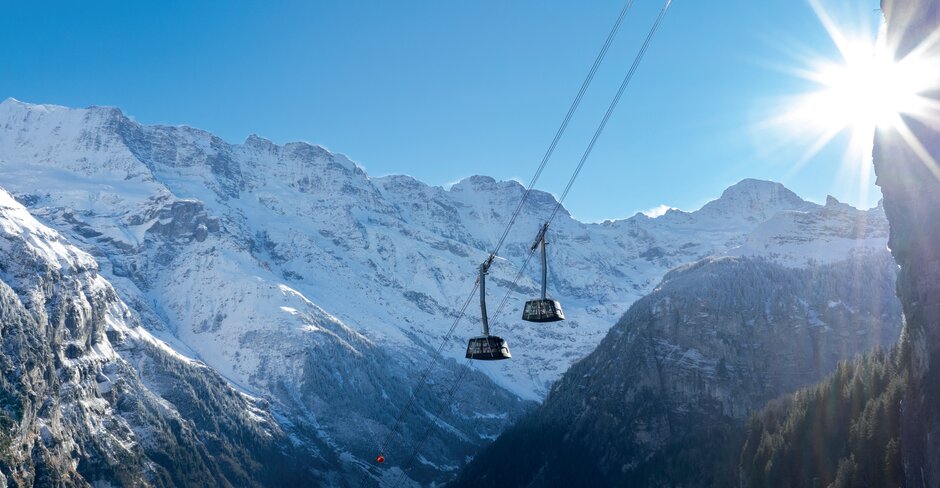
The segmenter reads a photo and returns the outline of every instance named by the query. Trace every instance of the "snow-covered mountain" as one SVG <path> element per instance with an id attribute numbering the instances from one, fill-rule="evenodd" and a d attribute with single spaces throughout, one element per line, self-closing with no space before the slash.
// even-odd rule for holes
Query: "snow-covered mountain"
<path id="1" fill-rule="evenodd" d="M 183 355 L 203 361 L 245 392 L 266 398 L 313 439 L 321 439 L 352 460 L 369 458 L 411 391 L 415 379 L 447 332 L 473 284 L 476 270 L 494 244 L 525 189 L 518 183 L 474 175 L 447 189 L 429 186 L 407 176 L 371 177 L 347 157 L 304 142 L 279 145 L 253 135 L 241 144 L 229 144 L 207 132 L 187 127 L 143 126 L 113 108 L 70 109 L 8 100 L 0 103 L 0 183 L 36 216 L 92 255 L 125 302 L 139 314 L 146 328 Z M 549 232 L 550 294 L 563 302 L 568 320 L 548 326 L 520 322 L 521 304 L 538 293 L 535 259 L 519 285 L 510 287 L 539 226 L 557 202 L 551 194 L 534 191 L 491 270 L 487 290 L 494 305 L 512 288 L 505 314 L 490 319 L 494 332 L 509 340 L 513 360 L 477 366 L 453 409 L 440 399 L 457 374 L 457 362 L 443 361 L 406 420 L 394 466 L 431 418 L 439 424 L 413 477 L 426 480 L 453 470 L 474 447 L 492 437 L 531 400 L 540 400 L 568 366 L 594 349 L 615 322 L 636 299 L 648 293 L 669 269 L 711 255 L 763 256 L 795 268 L 885 252 L 887 226 L 881 207 L 864 212 L 831 200 L 822 206 L 805 201 L 778 183 L 745 179 L 696 212 L 671 211 L 655 219 L 644 215 L 596 224 L 581 223 L 562 211 Z M 467 337 L 478 333 L 478 310 L 466 318 L 443 350 L 446 358 L 462 358 Z"/>

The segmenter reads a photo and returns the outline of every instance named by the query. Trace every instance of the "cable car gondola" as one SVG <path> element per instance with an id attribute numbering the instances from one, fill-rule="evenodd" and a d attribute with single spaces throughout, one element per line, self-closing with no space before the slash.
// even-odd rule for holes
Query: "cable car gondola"
<path id="1" fill-rule="evenodd" d="M 506 341 L 500 337 L 489 334 L 488 320 L 485 301 L 485 277 L 492 262 L 495 256 L 491 255 L 480 267 L 479 282 L 479 288 L 481 311 L 482 327 L 483 335 L 469 339 L 465 357 L 468 359 L 481 360 L 499 360 L 510 359 L 511 355 Z"/>
<path id="2" fill-rule="evenodd" d="M 548 227 L 548 221 L 542 227 L 530 249 L 534 251 L 537 246 L 541 247 L 542 274 L 541 289 L 541 299 L 527 301 L 524 307 L 522 320 L 532 322 L 552 322 L 561 321 L 565 319 L 560 303 L 552 299 L 546 298 L 547 282 L 546 235 Z"/>

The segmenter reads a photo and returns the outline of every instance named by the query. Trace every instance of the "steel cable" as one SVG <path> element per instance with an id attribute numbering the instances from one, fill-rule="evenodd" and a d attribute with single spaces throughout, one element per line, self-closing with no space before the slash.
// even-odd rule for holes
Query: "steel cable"
<path id="1" fill-rule="evenodd" d="M 666 0 L 656 20 L 647 35 L 630 68 L 622 81 L 605 114 L 595 131 L 577 166 L 551 214 L 546 222 L 549 224 L 553 221 L 590 155 L 595 145 L 620 101 L 624 92 L 632 80 L 640 63 L 645 55 L 673 0 Z M 433 428 L 433 424 L 428 426 L 425 433 L 416 445 L 408 462 L 404 465 L 394 486 L 397 487 L 403 477 L 406 470 L 410 467 Z M 526 259 L 497 309 L 494 319 L 498 317 L 508 300 L 514 288 L 535 251 L 531 249 Z M 450 404 L 458 388 L 469 369 L 472 360 L 467 359 L 460 374 L 452 386 L 445 406 Z M 519 212 L 518 207 L 510 222 L 510 228 Z M 501 244 L 508 232 L 508 227 L 496 248 Z M 528 189 L 524 198 L 528 193 Z"/>
<path id="2" fill-rule="evenodd" d="M 536 171 L 493 250 L 490 254 L 491 259 L 497 255 L 521 212 L 530 194 L 555 150 L 559 142 L 581 102 L 620 27 L 626 15 L 633 3 L 633 0 L 627 0 L 620 12 L 593 64 L 555 134 Z M 411 407 L 446 345 L 460 321 L 479 286 L 478 282 L 473 288 L 465 303 L 435 354 L 422 374 L 405 407 L 401 409 L 392 427 L 381 444 L 380 456 L 387 449 L 392 438 L 397 432 L 407 410 Z M 466 366 L 452 389 L 454 392 L 465 375 L 467 369 Z M 508 299 L 508 292 L 497 310 L 497 317 L 503 309 Z M 520 278 L 525 266 L 517 273 L 516 282 Z M 365 475 L 360 486 L 364 486 L 366 479 Z M 526 265 L 532 255 L 531 251 L 526 261 Z"/>

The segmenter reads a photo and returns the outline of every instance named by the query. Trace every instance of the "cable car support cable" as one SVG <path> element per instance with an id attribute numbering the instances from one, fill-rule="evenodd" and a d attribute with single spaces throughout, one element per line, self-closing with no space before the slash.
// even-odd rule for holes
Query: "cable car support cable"
<path id="1" fill-rule="evenodd" d="M 641 48 L 624 78 L 615 96 L 611 102 L 601 122 L 598 126 L 591 140 L 583 154 L 576 168 L 548 220 L 549 224 L 553 220 L 562 205 L 600 136 L 603 132 L 610 118 L 620 101 L 625 90 L 630 83 L 652 40 L 673 0 L 666 0 L 664 5 L 651 29 L 647 35 Z"/>
<path id="2" fill-rule="evenodd" d="M 556 203 L 553 210 L 540 231 L 539 237 L 544 237 L 547 228 L 553 221 L 575 182 L 615 109 L 619 103 L 625 90 L 631 81 L 654 36 L 673 0 L 667 0 L 664 5 L 622 82 L 616 94 L 612 100 L 601 122 L 596 129 L 589 144 L 582 155 L 563 192 Z M 494 319 L 498 317 L 508 302 L 513 290 L 524 272 L 535 251 L 534 245 L 530 251 L 512 283 L 498 306 Z M 545 269 L 543 264 L 543 274 Z M 543 286 L 543 296 L 545 291 Z"/>
<path id="3" fill-rule="evenodd" d="M 616 108 L 625 90 L 634 76 L 637 69 L 673 0 L 667 0 L 664 5 L 627 73 L 624 78 L 615 96 L 612 100 L 601 122 L 596 129 L 589 144 L 582 155 L 577 166 L 557 202 L 553 210 L 540 231 L 539 238 L 544 239 L 544 234 L 562 206 L 600 136 L 603 132 L 612 114 Z M 508 302 L 513 290 L 524 272 L 535 251 L 534 245 L 530 251 L 512 283 L 498 306 L 494 319 L 498 317 Z M 544 274 L 547 270 L 543 261 L 543 279 L 542 298 L 545 299 L 545 279 Z"/>
<path id="4" fill-rule="evenodd" d="M 557 130 L 534 175 L 522 196 L 506 227 L 489 256 L 488 261 L 494 259 L 504 242 L 522 209 L 527 199 L 556 148 L 570 121 L 580 104 L 598 69 L 606 55 L 625 17 L 633 3 L 633 0 L 626 0 L 601 49 L 598 53 L 576 96 L 572 102 L 561 124 Z M 433 367 L 441 356 L 443 350 L 460 321 L 479 286 L 477 281 L 450 329 L 444 337 L 437 351 L 420 377 L 416 387 L 412 392 L 409 400 L 399 413 L 392 427 L 386 435 L 382 443 L 379 457 L 384 463 L 384 450 L 388 448 L 391 438 L 398 430 L 404 415 L 414 402 L 417 394 L 423 386 Z M 367 478 L 363 477 L 363 485 Z"/>
<path id="5" fill-rule="evenodd" d="M 527 199 L 556 148 L 570 121 L 580 104 L 583 97 L 591 83 L 608 50 L 634 0 L 627 0 L 620 12 L 593 64 L 587 75 L 583 81 L 578 93 L 572 102 L 561 124 L 557 130 L 537 169 L 525 191 L 510 220 L 490 256 L 496 256 L 522 209 Z"/>
<path id="6" fill-rule="evenodd" d="M 624 78 L 594 134 L 583 154 L 565 189 L 545 224 L 545 229 L 552 222 L 591 153 L 597 141 L 604 130 L 610 118 L 620 101 L 625 90 L 632 80 L 641 61 L 645 55 L 673 0 L 666 0 L 656 20 L 647 35 L 630 68 Z M 394 486 L 398 486 L 405 472 L 413 462 L 433 427 L 432 423 L 416 445 L 408 462 L 400 468 L 402 472 Z M 451 388 L 448 400 L 444 405 L 449 405 L 471 365 L 469 358 L 464 365 L 463 369 Z M 521 275 L 525 265 L 517 275 L 516 279 L 509 288 L 503 302 L 507 300 Z M 533 245 L 526 260 L 526 265 L 536 250 Z"/>

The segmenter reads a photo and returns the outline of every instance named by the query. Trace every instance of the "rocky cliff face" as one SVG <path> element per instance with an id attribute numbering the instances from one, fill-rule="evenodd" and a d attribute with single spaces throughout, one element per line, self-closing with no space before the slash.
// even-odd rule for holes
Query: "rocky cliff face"
<path id="1" fill-rule="evenodd" d="M 475 459 L 462 474 L 457 486 L 480 486 L 498 481 L 500 486 L 735 486 L 746 418 L 772 398 L 815 382 L 834 369 L 838 362 L 880 345 L 894 344 L 901 328 L 900 307 L 894 296 L 895 271 L 889 255 L 884 251 L 877 259 L 855 260 L 804 269 L 786 268 L 759 258 L 726 258 L 705 260 L 670 272 L 654 292 L 635 303 L 594 352 L 573 366 L 554 387 L 542 407 L 509 430 Z M 513 464 L 499 462 L 511 454 Z"/>
<path id="2" fill-rule="evenodd" d="M 874 159 L 878 185 L 883 189 L 885 211 L 890 222 L 890 248 L 900 268 L 897 291 L 903 306 L 910 346 L 908 362 L 912 379 L 902 405 L 902 442 L 905 473 L 909 486 L 940 486 L 940 217 L 940 169 L 937 162 L 940 158 L 940 131 L 933 111 L 929 117 L 904 116 L 904 128 L 881 128 L 876 135 Z M 887 26 L 887 43 L 895 50 L 898 60 L 910 55 L 932 61 L 932 67 L 940 57 L 940 46 L 935 38 L 940 28 L 940 2 L 933 0 L 882 0 Z M 922 95 L 934 103 L 940 99 L 940 85 L 936 85 Z"/>
<path id="3" fill-rule="evenodd" d="M 286 483 L 317 484 L 329 479 L 330 451 L 313 443 L 297 449 L 262 401 L 237 392 L 209 368 L 181 356 L 149 334 L 100 273 L 95 259 L 68 244 L 62 236 L 38 223 L 4 191 L 0 192 L 0 403 L 0 485 L 29 486 L 254 486 Z"/>

